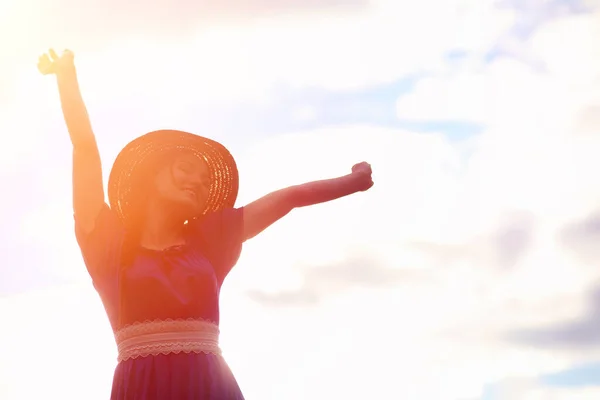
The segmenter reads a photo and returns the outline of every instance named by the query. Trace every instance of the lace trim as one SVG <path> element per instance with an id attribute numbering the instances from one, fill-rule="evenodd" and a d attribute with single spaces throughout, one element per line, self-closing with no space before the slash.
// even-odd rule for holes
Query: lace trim
<path id="1" fill-rule="evenodd" d="M 168 319 L 140 322 L 126 326 L 115 333 L 118 350 L 118 362 L 133 358 L 144 357 L 151 355 L 187 353 L 209 353 L 221 355 L 221 351 L 218 344 L 219 328 L 215 323 L 205 320 L 188 319 L 184 320 L 172 320 Z"/>

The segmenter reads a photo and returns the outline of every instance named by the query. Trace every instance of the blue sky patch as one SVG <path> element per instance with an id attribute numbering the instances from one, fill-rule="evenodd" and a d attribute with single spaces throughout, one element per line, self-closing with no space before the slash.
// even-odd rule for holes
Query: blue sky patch
<path id="1" fill-rule="evenodd" d="M 593 386 L 600 386 L 600 360 L 599 362 L 583 365 L 556 373 L 543 376 L 539 379 L 541 383 L 547 386 L 560 387 L 570 387 Z"/>

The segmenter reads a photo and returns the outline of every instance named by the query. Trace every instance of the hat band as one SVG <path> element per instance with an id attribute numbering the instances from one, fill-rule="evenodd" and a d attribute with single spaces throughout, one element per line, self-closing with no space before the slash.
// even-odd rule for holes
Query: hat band
<path id="1" fill-rule="evenodd" d="M 150 356 L 165 355 L 172 353 L 211 353 L 217 355 L 222 355 L 218 344 L 219 330 L 218 326 L 210 321 L 202 320 L 154 320 L 127 326 L 114 333 L 118 349 L 118 362 L 134 358 Z"/>

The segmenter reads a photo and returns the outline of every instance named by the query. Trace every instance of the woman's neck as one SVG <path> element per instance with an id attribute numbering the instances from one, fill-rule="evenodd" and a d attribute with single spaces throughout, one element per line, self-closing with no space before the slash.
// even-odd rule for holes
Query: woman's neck
<path id="1" fill-rule="evenodd" d="M 185 244 L 185 238 L 183 234 L 184 225 L 184 221 L 173 212 L 169 212 L 169 208 L 154 201 L 149 201 L 142 231 L 140 237 L 140 246 L 153 250 L 162 250 L 171 247 Z"/>

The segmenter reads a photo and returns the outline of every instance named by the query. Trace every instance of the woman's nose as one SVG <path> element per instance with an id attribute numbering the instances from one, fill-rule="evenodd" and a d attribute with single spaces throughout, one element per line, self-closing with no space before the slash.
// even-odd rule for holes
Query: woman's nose
<path id="1" fill-rule="evenodd" d="M 188 176 L 188 179 L 189 183 L 197 187 L 203 185 L 204 181 L 202 177 L 196 174 L 192 174 Z"/>

